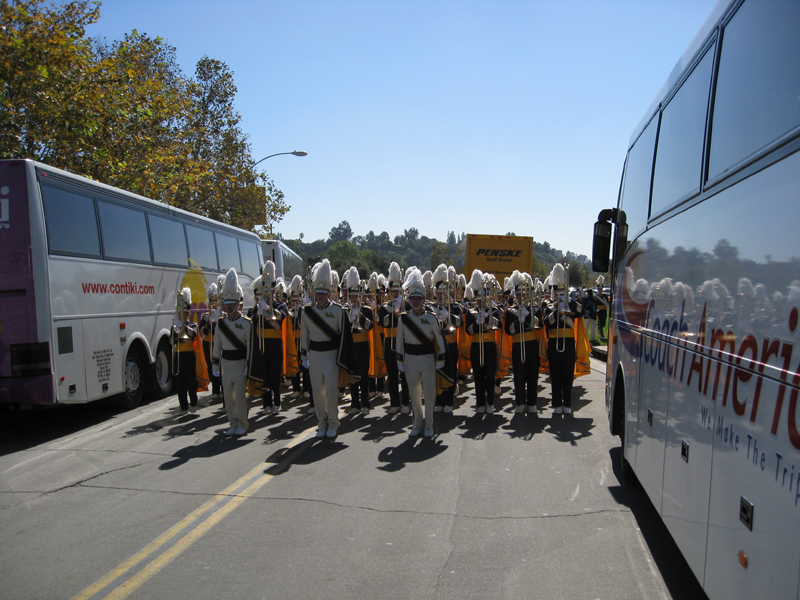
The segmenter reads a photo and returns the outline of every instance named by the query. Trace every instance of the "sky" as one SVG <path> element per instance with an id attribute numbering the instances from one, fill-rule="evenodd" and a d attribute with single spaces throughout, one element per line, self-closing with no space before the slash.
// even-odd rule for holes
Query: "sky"
<path id="1" fill-rule="evenodd" d="M 183 74 L 193 76 L 197 62 L 205 55 L 228 64 L 238 90 L 234 103 L 256 160 L 275 153 L 303 150 L 308 156 L 280 155 L 259 164 L 284 194 L 290 210 L 273 228 L 287 239 L 324 240 L 335 225 L 347 220 L 355 236 L 386 231 L 392 238 L 413 227 L 422 235 L 445 241 L 448 232 L 530 236 L 557 249 L 591 256 L 592 228 L 600 210 L 616 205 L 624 157 L 632 133 L 717 0 L 326 0 L 104 0 L 98 22 L 87 29 L 87 36 L 116 40 L 135 29 L 173 45 Z"/>

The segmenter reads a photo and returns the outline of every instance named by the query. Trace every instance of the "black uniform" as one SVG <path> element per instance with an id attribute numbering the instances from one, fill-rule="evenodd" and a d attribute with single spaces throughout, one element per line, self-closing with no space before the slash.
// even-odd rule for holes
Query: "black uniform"
<path id="1" fill-rule="evenodd" d="M 194 350 L 193 341 L 198 334 L 198 329 L 196 324 L 190 321 L 178 327 L 173 323 L 170 336 L 173 352 L 178 357 L 172 359 L 177 362 L 177 374 L 173 376 L 176 384 L 179 403 L 182 411 L 188 410 L 190 405 L 196 408 L 197 402 L 196 356 Z"/>
<path id="2" fill-rule="evenodd" d="M 351 409 L 370 409 L 369 394 L 369 380 L 370 346 L 369 336 L 374 324 L 374 312 L 369 306 L 361 306 L 360 310 L 346 305 L 348 313 L 348 321 L 351 328 L 353 340 L 353 351 L 355 358 L 356 373 L 359 377 L 358 382 L 350 385 L 351 401 Z M 349 320 L 353 310 L 359 310 L 359 315 L 355 318 L 355 322 Z"/>
<path id="3" fill-rule="evenodd" d="M 455 385 L 457 385 L 457 363 L 459 354 L 459 350 L 457 336 L 457 331 L 462 323 L 462 313 L 461 306 L 456 303 L 450 303 L 449 308 L 449 319 L 439 320 L 440 327 L 447 344 L 446 354 L 445 371 L 451 378 L 454 383 L 440 394 L 436 398 L 436 405 L 444 407 L 446 406 L 453 407 L 454 403 L 454 399 Z M 432 307 L 434 313 L 438 316 L 440 311 L 448 311 L 448 304 L 438 305 L 433 304 Z"/>
<path id="4" fill-rule="evenodd" d="M 557 305 L 549 306 L 545 314 L 544 321 L 548 334 L 548 343 L 547 356 L 549 364 L 552 393 L 552 408 L 566 407 L 571 409 L 571 399 L 576 357 L 576 348 L 574 336 L 574 319 L 582 316 L 582 305 L 572 300 L 568 302 L 566 314 L 558 313 Z"/>
<path id="5" fill-rule="evenodd" d="M 398 370 L 395 346 L 395 338 L 400 316 L 395 315 L 392 302 L 381 304 L 378 310 L 378 318 L 383 328 L 384 357 L 387 371 L 387 377 L 391 407 L 398 408 L 402 405 L 406 407 L 410 406 L 410 400 L 405 375 Z M 401 313 L 411 309 L 407 302 Z"/>
<path id="6" fill-rule="evenodd" d="M 212 320 L 210 313 L 204 313 L 200 320 L 199 329 L 202 336 L 202 342 L 207 369 L 212 388 L 212 395 L 218 396 L 222 394 L 221 378 L 213 376 L 212 371 L 213 371 L 211 362 L 213 345 L 213 339 L 216 332 L 217 325 L 216 320 Z"/>
<path id="7" fill-rule="evenodd" d="M 491 308 L 487 316 L 487 309 L 470 309 L 464 316 L 467 334 L 471 335 L 470 358 L 475 386 L 476 403 L 478 408 L 494 405 L 495 383 L 495 377 L 498 366 L 498 355 L 494 332 L 499 328 L 500 316 L 497 309 Z M 483 323 L 479 323 L 479 312 L 483 312 L 485 317 Z M 481 358 L 481 344 L 483 349 Z"/>
<path id="8" fill-rule="evenodd" d="M 521 306 L 512 306 L 506 312 L 504 330 L 512 338 L 512 359 L 515 400 L 517 406 L 527 406 L 531 412 L 536 412 L 538 389 L 538 381 L 540 362 L 537 331 L 541 326 L 541 311 L 537 305 L 523 311 L 529 313 L 520 319 Z"/>
<path id="9" fill-rule="evenodd" d="M 257 305 L 248 310 L 247 316 L 252 320 L 256 341 L 255 346 L 259 353 L 264 379 L 262 399 L 262 405 L 265 409 L 271 406 L 280 408 L 280 388 L 283 363 L 282 321 L 289 315 L 285 304 L 276 300 L 272 304 L 274 319 L 266 315 L 259 316 Z"/>

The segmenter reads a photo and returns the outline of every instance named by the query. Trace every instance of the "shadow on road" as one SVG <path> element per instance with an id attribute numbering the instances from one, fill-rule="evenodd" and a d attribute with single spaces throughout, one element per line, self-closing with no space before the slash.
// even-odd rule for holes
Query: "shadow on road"
<path id="1" fill-rule="evenodd" d="M 684 600 L 707 600 L 707 597 L 695 576 L 644 490 L 635 479 L 626 479 L 621 466 L 621 448 L 615 447 L 608 450 L 614 474 L 619 482 L 620 486 L 609 486 L 609 491 L 618 503 L 630 508 L 644 539 L 669 591 L 672 598 Z"/>

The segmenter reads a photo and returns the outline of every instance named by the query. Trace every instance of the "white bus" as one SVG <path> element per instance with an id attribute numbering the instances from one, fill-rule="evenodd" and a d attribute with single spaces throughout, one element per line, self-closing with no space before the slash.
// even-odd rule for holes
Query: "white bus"
<path id="1" fill-rule="evenodd" d="M 299 275 L 305 279 L 307 275 L 305 272 L 303 259 L 283 242 L 275 239 L 261 240 L 261 246 L 264 260 L 271 260 L 276 266 L 276 278 L 283 278 L 287 288 L 295 275 Z"/>
<path id="2" fill-rule="evenodd" d="M 800 319 L 800 215 L 800 2 L 785 0 L 726 0 L 716 6 L 630 139 L 617 206 L 603 211 L 595 225 L 594 271 L 609 269 L 609 250 L 613 245 L 611 322 L 606 397 L 611 433 L 621 436 L 622 469 L 635 474 L 710 598 L 800 598 L 800 349 Z"/>
<path id="3" fill-rule="evenodd" d="M 176 293 L 183 287 L 191 287 L 194 312 L 205 311 L 208 285 L 233 266 L 238 271 L 246 302 L 252 304 L 251 280 L 259 275 L 263 260 L 257 235 L 29 160 L 1 160 L 0 165 L 0 300 L 0 404 L 24 405 L 87 402 L 118 394 L 126 407 L 137 406 L 146 387 L 161 396 L 171 391 L 169 327 L 176 314 Z"/>

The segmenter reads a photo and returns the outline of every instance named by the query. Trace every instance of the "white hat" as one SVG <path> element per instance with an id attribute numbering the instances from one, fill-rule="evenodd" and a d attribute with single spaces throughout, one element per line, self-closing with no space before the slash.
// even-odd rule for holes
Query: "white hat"
<path id="1" fill-rule="evenodd" d="M 550 274 L 549 278 L 551 286 L 558 288 L 562 288 L 566 286 L 566 275 L 564 266 L 560 263 L 556 263 L 553 268 Z"/>
<path id="2" fill-rule="evenodd" d="M 367 283 L 367 290 L 374 292 L 378 290 L 378 276 L 377 272 L 372 272 Z"/>
<path id="3" fill-rule="evenodd" d="M 279 277 L 275 282 L 274 291 L 275 298 L 280 301 L 284 300 L 286 293 L 286 287 L 285 283 L 283 279 Z"/>
<path id="4" fill-rule="evenodd" d="M 386 290 L 386 282 L 387 284 L 386 276 L 383 274 L 379 274 L 377 280 L 378 289 L 382 291 Z"/>
<path id="5" fill-rule="evenodd" d="M 405 281 L 403 284 L 403 288 L 409 297 L 416 296 L 420 296 L 425 297 L 426 293 L 426 290 L 422 274 L 417 267 L 410 268 L 406 274 Z"/>
<path id="6" fill-rule="evenodd" d="M 238 276 L 234 268 L 232 268 L 225 274 L 224 281 L 222 288 L 222 299 L 223 303 L 228 302 L 239 302 L 242 296 L 241 289 L 238 282 Z"/>
<path id="7" fill-rule="evenodd" d="M 472 290 L 473 295 L 479 295 L 482 293 L 484 282 L 484 275 L 482 271 L 478 269 L 475 269 L 472 274 L 470 282 L 467 287 Z"/>
<path id="8" fill-rule="evenodd" d="M 276 266 L 271 260 L 267 260 L 264 265 L 262 271 L 262 276 L 264 276 L 266 282 L 268 282 L 272 286 L 274 286 L 276 282 Z"/>
<path id="9" fill-rule="evenodd" d="M 298 274 L 293 277 L 293 278 L 290 284 L 290 297 L 300 297 L 302 294 L 302 288 L 303 286 L 302 281 L 302 277 Z"/>
<path id="10" fill-rule="evenodd" d="M 189 287 L 185 287 L 180 291 L 180 295 L 178 301 L 178 305 L 181 309 L 186 310 L 190 310 L 191 306 L 191 290 Z"/>
<path id="11" fill-rule="evenodd" d="M 359 288 L 360 284 L 360 279 L 358 271 L 355 266 L 351 266 L 344 274 L 343 281 L 343 287 L 347 288 L 349 293 L 358 293 Z"/>
<path id="12" fill-rule="evenodd" d="M 312 281 L 314 292 L 321 292 L 330 293 L 333 286 L 331 266 L 327 258 L 321 262 L 316 264 L 312 270 Z"/>
<path id="13" fill-rule="evenodd" d="M 399 264 L 395 262 L 391 262 L 389 267 L 388 282 L 389 289 L 398 289 L 402 286 L 401 276 L 402 278 L 401 271 Z"/>
<path id="14" fill-rule="evenodd" d="M 432 288 L 434 284 L 433 279 L 433 274 L 430 270 L 426 270 L 423 274 L 423 282 L 427 290 L 428 289 Z"/>
<path id="15" fill-rule="evenodd" d="M 449 281 L 449 271 L 447 265 L 441 264 L 437 266 L 433 274 L 433 284 L 436 289 L 438 289 Z"/>

